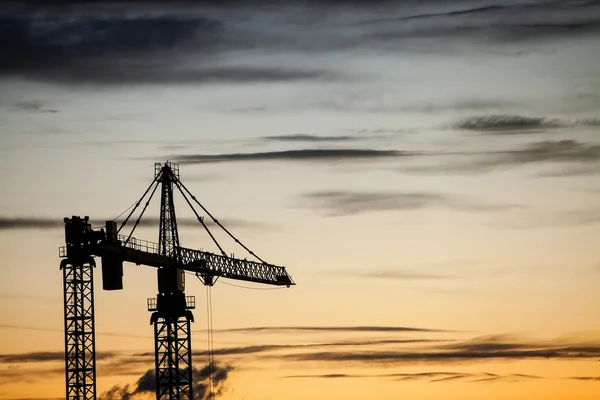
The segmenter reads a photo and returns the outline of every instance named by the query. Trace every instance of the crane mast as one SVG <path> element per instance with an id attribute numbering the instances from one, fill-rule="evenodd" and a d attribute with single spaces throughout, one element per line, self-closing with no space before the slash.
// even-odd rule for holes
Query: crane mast
<path id="1" fill-rule="evenodd" d="M 193 297 L 186 297 L 184 292 L 185 286 L 185 273 L 182 269 L 168 265 L 160 265 L 157 270 L 158 286 L 158 293 L 155 302 L 149 299 L 148 304 L 148 309 L 152 314 L 150 322 L 154 328 L 155 370 L 156 400 L 172 399 L 193 400 L 193 394 L 191 344 L 191 332 L 190 325 L 193 320 L 193 316 L 191 311 L 194 307 Z M 181 260 L 181 256 L 173 196 L 173 181 L 177 178 L 172 163 L 167 163 L 161 168 L 155 165 L 155 179 L 161 184 L 161 200 L 159 230 L 159 255 L 171 258 L 177 265 Z"/>
<path id="2" fill-rule="evenodd" d="M 104 290 L 123 290 L 123 263 L 128 262 L 157 268 L 158 292 L 156 298 L 147 299 L 148 311 L 152 312 L 150 320 L 154 333 L 156 400 L 193 400 L 191 328 L 194 317 L 191 310 L 195 308 L 195 297 L 185 295 L 185 271 L 192 272 L 207 286 L 212 286 L 219 277 L 251 282 L 288 287 L 295 284 L 284 267 L 267 263 L 259 258 L 228 231 L 200 204 L 179 179 L 178 164 L 167 162 L 163 164 L 155 163 L 155 175 L 152 183 L 119 228 L 116 221 L 106 221 L 105 229 L 93 230 L 87 216 L 83 218 L 76 216 L 64 219 L 66 245 L 59 249 L 63 274 L 65 329 L 66 400 L 96 400 L 96 371 L 93 281 L 94 257 L 100 256 L 102 264 L 102 282 Z M 222 255 L 180 247 L 173 196 L 175 187 L 179 190 L 204 228 L 221 251 Z M 221 228 L 249 253 L 259 259 L 259 262 L 227 256 L 192 205 L 191 197 L 213 220 Z M 161 199 L 158 243 L 135 239 L 132 235 L 159 185 L 161 186 Z M 118 234 L 153 187 L 154 188 L 129 236 Z"/>

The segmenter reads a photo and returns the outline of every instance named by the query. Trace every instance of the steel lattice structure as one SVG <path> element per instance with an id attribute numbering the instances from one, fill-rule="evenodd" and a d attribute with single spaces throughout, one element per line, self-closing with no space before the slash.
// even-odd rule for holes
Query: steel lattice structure
<path id="1" fill-rule="evenodd" d="M 157 399 L 170 399 L 193 400 L 193 393 L 191 348 L 190 323 L 190 319 L 180 319 L 176 321 L 169 321 L 162 318 L 154 323 L 155 347 L 155 364 L 157 388 L 156 395 Z M 178 368 L 172 368 L 175 364 Z"/>
<path id="2" fill-rule="evenodd" d="M 64 259 L 61 264 L 64 280 L 65 346 L 67 400 L 96 400 L 96 383 L 93 272 L 95 265 L 94 256 L 100 256 L 102 261 L 102 282 L 104 290 L 123 290 L 123 263 L 128 262 L 157 268 L 158 290 L 156 298 L 148 299 L 148 311 L 152 312 L 150 322 L 154 329 L 156 400 L 193 400 L 194 394 L 191 337 L 191 323 L 195 320 L 191 310 L 195 308 L 195 297 L 185 295 L 185 271 L 193 272 L 206 286 L 211 286 L 221 277 L 230 279 L 288 287 L 295 284 L 285 268 L 265 262 L 244 245 L 204 208 L 179 179 L 179 169 L 177 164 L 167 162 L 163 164 L 155 164 L 154 180 L 118 229 L 116 221 L 106 221 L 105 229 L 93 230 L 87 216 L 83 218 L 75 216 L 64 219 L 66 246 L 60 248 L 59 255 Z M 210 237 L 220 250 L 221 255 L 199 250 L 188 249 L 180 247 L 173 197 L 174 188 L 178 189 Z M 161 201 L 158 243 L 139 240 L 132 236 L 159 185 L 161 188 Z M 239 245 L 260 261 L 252 261 L 227 256 L 193 206 L 192 200 L 223 230 Z M 129 235 L 119 235 L 121 230 L 152 189 L 150 197 L 146 202 Z"/>
<path id="3" fill-rule="evenodd" d="M 63 272 L 65 355 L 66 389 L 66 400 L 96 400 L 96 375 L 94 299 L 93 280 L 93 270 L 95 263 L 92 258 L 85 260 L 73 253 L 72 259 L 67 258 L 61 262 L 61 268 Z"/>
<path id="4" fill-rule="evenodd" d="M 166 264 L 158 267 L 158 283 L 159 293 L 154 307 L 149 300 L 149 311 L 152 311 L 151 322 L 154 326 L 156 400 L 192 400 L 193 396 L 190 321 L 194 321 L 190 309 L 194 308 L 194 301 L 187 301 L 184 291 L 185 274 L 183 270 Z M 156 174 L 154 179 L 161 184 L 161 202 L 158 251 L 161 256 L 168 257 L 176 263 L 180 262 L 181 258 L 173 195 L 173 182 L 177 179 L 175 166 L 170 163 L 165 163 Z"/>

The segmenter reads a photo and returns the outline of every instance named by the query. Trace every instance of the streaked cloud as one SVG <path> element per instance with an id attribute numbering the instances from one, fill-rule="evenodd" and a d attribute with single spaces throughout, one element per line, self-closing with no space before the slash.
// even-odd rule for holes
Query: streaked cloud
<path id="1" fill-rule="evenodd" d="M 173 155 L 168 158 L 182 164 L 194 164 L 209 163 L 243 161 L 245 162 L 256 161 L 344 161 L 363 160 L 386 159 L 421 155 L 417 153 L 389 150 L 361 149 L 300 149 L 298 150 L 291 150 L 267 152 L 243 153 L 220 154 L 210 155 Z"/>
<path id="2" fill-rule="evenodd" d="M 262 137 L 264 140 L 269 141 L 294 142 L 344 142 L 360 140 L 362 138 L 355 136 L 321 136 L 306 134 L 295 134 L 291 135 L 269 136 Z"/>
<path id="3" fill-rule="evenodd" d="M 399 365 L 417 363 L 430 363 L 434 364 L 447 363 L 453 363 L 478 362 L 488 360 L 558 359 L 565 360 L 585 359 L 590 360 L 600 358 L 600 343 L 588 343 L 558 342 L 554 343 L 521 341 L 505 336 L 491 336 L 445 345 L 443 344 L 416 349 L 370 351 L 334 352 L 312 352 L 297 354 L 289 354 L 281 356 L 286 361 L 307 361 L 337 363 L 351 363 Z"/>
<path id="4" fill-rule="evenodd" d="M 352 276 L 372 278 L 379 278 L 389 280 L 389 279 L 406 280 L 440 280 L 453 279 L 454 277 L 449 275 L 428 273 L 410 269 L 400 268 L 396 269 L 388 268 L 390 269 L 348 270 L 339 270 L 334 272 L 337 274 L 346 274 Z"/>
<path id="5" fill-rule="evenodd" d="M 24 330 L 29 331 L 38 331 L 51 332 L 64 333 L 64 329 L 53 328 L 39 327 L 23 325 L 0 324 L 0 329 Z M 100 336 L 118 337 L 125 338 L 146 339 L 150 337 L 150 335 L 139 335 L 123 333 L 105 332 L 101 330 L 100 331 L 96 330 L 95 335 Z"/>
<path id="6" fill-rule="evenodd" d="M 427 339 L 381 339 L 383 340 L 360 341 L 330 342 L 321 343 L 299 344 L 264 345 L 220 348 L 214 350 L 214 355 L 232 355 L 245 354 L 260 353 L 290 349 L 302 349 L 320 347 L 353 347 L 376 346 L 399 344 L 413 344 L 435 342 L 445 341 L 443 340 Z M 203 356 L 209 353 L 206 351 L 194 351 L 193 354 L 197 356 Z"/>
<path id="7" fill-rule="evenodd" d="M 52 108 L 46 107 L 46 102 L 38 100 L 30 100 L 28 101 L 23 101 L 13 104 L 8 110 L 16 112 L 39 113 L 58 113 L 59 110 Z"/>
<path id="8" fill-rule="evenodd" d="M 600 126 L 600 119 L 591 118 L 587 119 L 565 120 L 556 118 L 534 117 L 507 114 L 509 115 L 488 115 L 468 117 L 457 122 L 452 126 L 456 129 L 479 131 L 501 134 L 506 134 L 529 133 L 533 130 L 537 132 L 544 129 L 553 128 L 583 126 Z"/>
<path id="9" fill-rule="evenodd" d="M 314 207 L 326 210 L 329 216 L 340 216 L 379 211 L 402 211 L 438 207 L 467 211 L 503 211 L 516 208 L 521 208 L 523 206 L 507 204 L 491 204 L 479 203 L 455 196 L 423 192 L 369 192 L 347 191 L 324 191 L 308 193 L 302 196 L 304 200 Z"/>
<path id="10" fill-rule="evenodd" d="M 554 168 L 548 172 L 550 176 L 594 174 L 600 171 L 600 144 L 582 142 L 575 140 L 546 140 L 526 144 L 514 149 L 505 150 L 446 153 L 450 158 L 446 157 L 443 162 L 422 166 L 401 167 L 398 171 L 415 173 L 474 174 L 485 173 L 500 169 L 533 165 L 542 165 Z"/>
<path id="11" fill-rule="evenodd" d="M 600 376 L 582 376 L 580 377 L 571 377 L 570 379 L 574 380 L 585 381 L 600 381 Z"/>
<path id="12" fill-rule="evenodd" d="M 285 326 L 283 327 L 255 327 L 237 328 L 218 330 L 221 332 L 258 333 L 262 332 L 266 333 L 277 332 L 289 333 L 298 332 L 446 332 L 442 330 L 412 327 L 390 326 Z"/>
<path id="13" fill-rule="evenodd" d="M 402 344 L 406 345 L 449 341 L 445 339 L 381 339 L 379 340 L 362 340 L 318 343 L 298 344 L 274 344 L 256 345 L 232 347 L 223 347 L 214 349 L 213 354 L 218 356 L 241 355 L 276 352 L 286 350 L 300 350 L 310 348 L 345 347 L 357 347 L 380 346 Z M 193 356 L 206 356 L 210 353 L 204 351 L 193 351 Z M 133 355 L 136 357 L 151 357 L 154 353 L 139 353 Z"/>
<path id="14" fill-rule="evenodd" d="M 322 374 L 292 375 L 281 377 L 286 379 L 295 378 L 342 379 L 352 378 L 350 379 L 369 378 L 388 378 L 394 381 L 426 381 L 430 383 L 437 383 L 449 381 L 461 380 L 474 383 L 479 382 L 494 382 L 517 381 L 535 379 L 544 379 L 540 376 L 521 374 L 514 374 L 500 375 L 486 372 L 482 373 L 446 372 L 421 372 L 419 373 L 401 373 L 379 374 L 346 374 L 342 373 L 336 374 Z"/>
<path id="15" fill-rule="evenodd" d="M 0 217 L 0 231 L 4 230 L 35 229 L 39 230 L 64 228 L 64 223 L 62 218 L 33 217 Z M 220 223 L 227 227 L 248 228 L 264 228 L 268 226 L 265 224 L 236 219 L 229 219 L 227 220 L 220 220 Z M 186 227 L 202 227 L 200 223 L 197 219 L 187 218 L 179 218 L 177 221 L 179 226 Z M 142 218 L 137 226 L 144 227 L 151 227 L 160 225 L 158 218 Z M 94 226 L 104 226 L 106 220 L 95 220 L 90 222 Z M 217 226 L 212 220 L 206 219 L 203 222 L 208 226 Z M 124 228 L 132 227 L 136 219 L 132 217 Z M 117 224 L 119 227 L 122 220 L 119 220 Z"/>
<path id="16" fill-rule="evenodd" d="M 46 351 L 44 352 L 34 352 L 22 353 L 4 354 L 0 354 L 0 363 L 10 364 L 11 363 L 32 363 L 41 362 L 64 361 L 64 351 Z M 107 351 L 103 351 L 101 352 L 96 352 L 96 359 L 100 360 L 115 357 L 116 353 Z"/>

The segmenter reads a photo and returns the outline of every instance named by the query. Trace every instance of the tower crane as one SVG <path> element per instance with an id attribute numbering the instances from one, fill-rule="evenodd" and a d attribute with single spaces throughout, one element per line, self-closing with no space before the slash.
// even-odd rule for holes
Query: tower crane
<path id="1" fill-rule="evenodd" d="M 270 264 L 261 259 L 243 244 L 209 213 L 179 179 L 179 165 L 168 161 L 163 164 L 156 163 L 153 181 L 125 219 L 117 229 L 117 221 L 106 221 L 105 228 L 93 230 L 88 216 L 64 218 L 66 245 L 58 249 L 62 259 L 60 267 L 63 272 L 65 349 L 66 400 L 96 400 L 96 367 L 93 271 L 96 257 L 100 257 L 103 290 L 123 290 L 123 262 L 157 268 L 158 292 L 156 298 L 147 299 L 148 311 L 152 312 L 150 322 L 154 329 L 156 400 L 193 400 L 191 336 L 190 324 L 195 320 L 191 310 L 195 308 L 195 297 L 185 295 L 185 271 L 193 273 L 209 288 L 220 278 L 224 278 L 287 287 L 296 285 L 284 267 Z M 180 247 L 173 197 L 174 189 L 178 189 L 198 220 L 220 250 L 220 254 Z M 158 244 L 137 239 L 132 236 L 159 185 L 161 189 L 161 197 Z M 235 258 L 225 253 L 192 203 L 200 207 L 219 227 L 258 261 Z M 149 193 L 151 193 L 128 236 L 120 232 Z"/>

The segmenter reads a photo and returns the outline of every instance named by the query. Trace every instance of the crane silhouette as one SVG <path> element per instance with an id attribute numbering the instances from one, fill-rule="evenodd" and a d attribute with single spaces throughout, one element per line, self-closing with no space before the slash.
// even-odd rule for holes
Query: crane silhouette
<path id="1" fill-rule="evenodd" d="M 148 299 L 148 311 L 152 312 L 150 322 L 154 329 L 156 400 L 193 400 L 191 335 L 190 324 L 195 320 L 191 310 L 195 308 L 195 297 L 185 295 L 185 271 L 193 273 L 210 289 L 220 277 L 229 279 L 289 287 L 295 284 L 285 268 L 265 262 L 230 233 L 196 198 L 183 184 L 179 178 L 179 165 L 168 161 L 163 164 L 156 163 L 153 181 L 125 219 L 117 229 L 117 221 L 106 221 L 105 228 L 93 230 L 88 216 L 64 218 L 66 245 L 58 249 L 63 273 L 66 393 L 66 400 L 96 400 L 96 369 L 93 272 L 96 257 L 101 257 L 103 290 L 123 290 L 123 263 L 127 262 L 157 268 L 158 292 L 156 298 Z M 222 254 L 180 247 L 174 201 L 174 189 L 178 189 L 198 220 Z M 132 236 L 159 186 L 161 190 L 161 198 L 158 243 L 136 239 Z M 213 222 L 258 261 L 235 258 L 226 254 L 194 207 L 195 202 Z M 129 235 L 125 236 L 120 233 L 149 193 L 150 194 Z M 213 362 L 209 357 L 209 368 Z"/>

